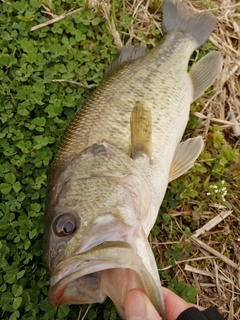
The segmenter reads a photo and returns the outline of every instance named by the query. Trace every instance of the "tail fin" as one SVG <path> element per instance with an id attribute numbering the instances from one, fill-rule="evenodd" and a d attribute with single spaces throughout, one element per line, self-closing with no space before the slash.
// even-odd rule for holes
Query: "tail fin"
<path id="1" fill-rule="evenodd" d="M 192 13 L 185 7 L 183 3 L 178 0 L 164 0 L 163 7 L 163 28 L 164 34 L 172 30 L 178 30 L 183 32 L 187 34 L 193 38 L 197 42 L 197 47 L 201 45 L 208 39 L 216 24 L 216 18 L 212 15 L 208 13 Z"/>

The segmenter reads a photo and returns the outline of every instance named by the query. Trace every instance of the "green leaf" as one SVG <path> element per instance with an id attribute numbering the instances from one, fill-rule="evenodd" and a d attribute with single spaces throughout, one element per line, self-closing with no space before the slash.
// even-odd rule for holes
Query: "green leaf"
<path id="1" fill-rule="evenodd" d="M 41 205 L 38 203 L 32 203 L 30 206 L 31 210 L 36 211 L 34 212 L 39 212 L 41 209 Z"/>
<path id="2" fill-rule="evenodd" d="M 17 273 L 17 279 L 19 279 L 23 277 L 25 273 L 25 270 L 23 270 Z"/>
<path id="3" fill-rule="evenodd" d="M 174 251 L 173 253 L 173 257 L 175 260 L 179 260 L 181 257 L 181 252 L 179 251 Z"/>
<path id="4" fill-rule="evenodd" d="M 41 6 L 42 2 L 42 0 L 30 0 L 30 5 L 34 8 L 39 8 Z"/>
<path id="5" fill-rule="evenodd" d="M 16 176 L 12 173 L 8 173 L 4 175 L 4 178 L 6 182 L 13 185 L 16 181 Z"/>
<path id="6" fill-rule="evenodd" d="M 24 250 L 29 250 L 27 249 L 31 246 L 31 242 L 26 238 L 24 242 Z"/>
<path id="7" fill-rule="evenodd" d="M 23 291 L 23 290 L 22 286 L 17 284 L 13 284 L 12 288 L 12 292 L 15 297 L 17 297 L 21 295 Z"/>
<path id="8" fill-rule="evenodd" d="M 19 314 L 20 314 L 18 310 L 14 310 L 14 311 L 11 315 L 8 320 L 15 320 L 19 318 Z"/>
<path id="9" fill-rule="evenodd" d="M 20 106 L 18 109 L 18 111 L 19 115 L 24 116 L 28 116 L 29 115 L 29 111 L 23 107 Z"/>
<path id="10" fill-rule="evenodd" d="M 26 195 L 22 192 L 20 192 L 17 197 L 17 201 L 22 202 L 26 197 Z"/>
<path id="11" fill-rule="evenodd" d="M 46 83 L 50 83 L 52 81 L 53 77 L 53 73 L 51 69 L 46 69 L 44 72 L 44 82 Z"/>
<path id="12" fill-rule="evenodd" d="M 20 182 L 17 181 L 13 186 L 13 190 L 17 193 L 21 190 L 21 186 Z"/>
<path id="13" fill-rule="evenodd" d="M 26 52 L 30 52 L 30 51 L 34 50 L 35 47 L 33 41 L 26 38 L 23 38 L 20 43 L 21 48 Z"/>
<path id="14" fill-rule="evenodd" d="M 96 26 L 101 22 L 101 18 L 99 17 L 94 18 L 91 22 L 92 24 L 92 25 Z"/>
<path id="15" fill-rule="evenodd" d="M 190 287 L 185 288 L 183 297 L 187 302 L 191 303 L 195 303 L 196 295 L 197 295 L 197 291 L 195 287 L 194 286 L 190 286 Z"/>
<path id="16" fill-rule="evenodd" d="M 0 297 L 1 305 L 7 305 L 12 303 L 13 297 L 12 293 L 9 292 L 5 292 L 1 294 L 1 299 Z"/>
<path id="17" fill-rule="evenodd" d="M 47 320 L 52 319 L 55 315 L 57 311 L 57 308 L 53 307 L 49 305 L 48 304 L 45 310 L 45 313 L 43 319 L 43 320 Z"/>
<path id="18" fill-rule="evenodd" d="M 5 195 L 9 194 L 12 188 L 13 187 L 9 184 L 7 183 L 4 183 L 0 184 L 0 189 L 1 193 Z"/>
<path id="19" fill-rule="evenodd" d="M 35 229 L 34 229 L 30 231 L 29 234 L 29 238 L 32 239 L 38 234 L 37 230 Z"/>
<path id="20" fill-rule="evenodd" d="M 16 243 L 19 243 L 21 239 L 19 235 L 14 239 L 15 244 Z"/>
<path id="21" fill-rule="evenodd" d="M 64 306 L 60 306 L 58 309 L 58 311 L 57 316 L 61 319 L 66 319 L 66 318 L 70 311 L 70 307 L 66 305 L 62 305 Z"/>
<path id="22" fill-rule="evenodd" d="M 22 297 L 16 297 L 15 299 L 14 297 L 13 303 L 13 307 L 14 309 L 18 309 L 20 306 L 22 302 Z"/>
<path id="23" fill-rule="evenodd" d="M 8 264 L 7 260 L 5 258 L 0 256 L 0 268 L 5 268 Z"/>
<path id="24" fill-rule="evenodd" d="M 4 66 L 8 68 L 13 67 L 11 66 L 17 63 L 17 59 L 14 56 L 6 54 L 2 54 L 1 56 L 0 54 L 0 66 Z"/>
<path id="25" fill-rule="evenodd" d="M 183 292 L 183 291 L 185 288 L 184 283 L 180 281 L 178 282 L 177 282 L 175 287 L 176 289 L 179 293 Z"/>
<path id="26" fill-rule="evenodd" d="M 37 92 L 43 93 L 45 90 L 45 85 L 41 82 L 36 82 L 32 87 L 33 90 Z"/>
<path id="27" fill-rule="evenodd" d="M 38 117 L 34 119 L 33 118 L 32 123 L 38 126 L 45 126 L 46 122 L 46 119 L 43 117 Z"/>

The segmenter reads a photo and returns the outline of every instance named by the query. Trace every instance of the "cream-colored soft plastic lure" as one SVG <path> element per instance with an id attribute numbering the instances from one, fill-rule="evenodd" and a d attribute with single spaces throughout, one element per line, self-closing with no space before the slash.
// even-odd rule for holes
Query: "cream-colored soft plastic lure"
<path id="1" fill-rule="evenodd" d="M 180 143 L 189 116 L 190 104 L 203 93 L 213 82 L 222 65 L 221 57 L 218 52 L 211 52 L 194 65 L 188 73 L 188 62 L 193 51 L 207 40 L 215 25 L 215 17 L 208 13 L 193 14 L 178 0 L 165 0 L 163 6 L 163 28 L 165 35 L 165 40 L 147 54 L 144 46 L 136 47 L 129 45 L 120 51 L 106 72 L 104 80 L 82 108 L 78 111 L 67 129 L 54 161 L 48 185 L 45 220 L 44 257 L 51 276 L 50 301 L 53 305 L 103 302 L 108 295 L 113 301 L 121 317 L 125 319 L 124 301 L 127 291 L 133 288 L 142 288 L 165 320 L 164 304 L 158 272 L 153 254 L 147 238 L 154 224 L 169 181 L 179 177 L 191 167 L 203 148 L 203 142 L 201 136 Z"/>

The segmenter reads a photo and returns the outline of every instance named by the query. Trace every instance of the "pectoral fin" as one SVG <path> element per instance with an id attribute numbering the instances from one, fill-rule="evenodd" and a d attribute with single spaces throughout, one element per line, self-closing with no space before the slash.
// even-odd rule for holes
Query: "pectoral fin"
<path id="1" fill-rule="evenodd" d="M 209 88 L 214 81 L 217 75 L 220 71 L 222 67 L 222 60 L 220 52 L 212 51 L 205 56 L 195 64 L 192 67 L 189 73 L 190 76 L 193 84 L 194 90 L 194 94 L 193 101 L 194 101 L 204 93 L 207 88 Z"/>
<path id="2" fill-rule="evenodd" d="M 151 155 L 151 142 L 152 126 L 152 122 L 151 109 L 147 106 L 145 102 L 137 101 L 132 111 L 131 116 L 130 122 L 131 126 L 131 156 L 133 159 L 137 158 L 141 154 L 146 154 L 149 158 Z"/>
<path id="3" fill-rule="evenodd" d="M 179 144 L 176 150 L 172 163 L 169 176 L 169 182 L 177 178 L 188 171 L 193 165 L 196 159 L 197 159 L 201 152 L 203 148 L 204 144 L 202 138 L 203 137 L 199 137 L 195 138 L 189 139 Z"/>

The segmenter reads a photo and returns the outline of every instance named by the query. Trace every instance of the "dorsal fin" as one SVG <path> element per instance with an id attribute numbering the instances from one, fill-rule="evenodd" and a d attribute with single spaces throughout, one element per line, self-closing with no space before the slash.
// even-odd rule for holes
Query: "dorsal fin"
<path id="1" fill-rule="evenodd" d="M 142 56 L 146 55 L 147 51 L 147 49 L 146 45 L 142 43 L 141 45 L 137 46 L 132 45 L 130 44 L 121 48 L 116 55 L 113 60 L 107 68 L 104 75 L 104 79 L 110 76 L 118 70 L 129 62 L 134 60 Z"/>

